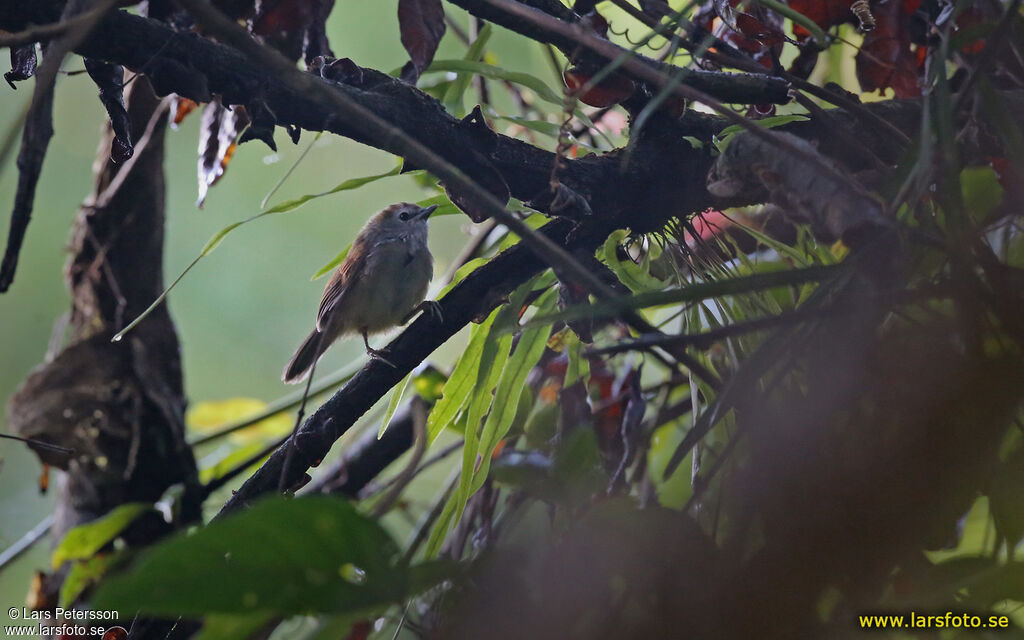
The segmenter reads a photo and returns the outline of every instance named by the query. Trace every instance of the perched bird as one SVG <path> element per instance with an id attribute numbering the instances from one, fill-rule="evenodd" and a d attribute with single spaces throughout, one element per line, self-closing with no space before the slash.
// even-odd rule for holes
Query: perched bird
<path id="1" fill-rule="evenodd" d="M 367 354 L 387 362 L 380 351 L 370 348 L 367 334 L 380 332 L 408 321 L 416 312 L 425 309 L 437 316 L 439 309 L 436 303 L 424 302 L 433 269 L 433 259 L 427 245 L 428 218 L 438 206 L 421 207 L 407 202 L 389 206 L 372 216 L 359 233 L 345 258 L 326 285 L 314 329 L 294 354 L 284 370 L 282 378 L 285 383 L 296 383 L 303 380 L 319 357 L 341 336 L 356 332 L 362 335 Z"/>

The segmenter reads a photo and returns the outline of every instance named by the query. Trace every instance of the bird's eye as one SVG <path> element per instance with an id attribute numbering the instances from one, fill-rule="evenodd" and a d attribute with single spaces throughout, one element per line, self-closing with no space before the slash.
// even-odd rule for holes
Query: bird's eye
<path id="1" fill-rule="evenodd" d="M 410 213 L 408 210 L 403 210 L 399 215 L 400 219 L 404 221 L 406 221 L 409 219 Z"/>

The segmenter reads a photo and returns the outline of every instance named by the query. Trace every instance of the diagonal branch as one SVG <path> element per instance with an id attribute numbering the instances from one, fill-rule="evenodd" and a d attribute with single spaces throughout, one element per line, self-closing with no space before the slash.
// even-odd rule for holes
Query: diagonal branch
<path id="1" fill-rule="evenodd" d="M 599 36 L 579 23 L 579 16 L 559 3 L 548 0 L 531 0 L 525 3 L 512 0 L 447 0 L 476 16 L 502 26 L 539 42 L 555 46 L 571 59 L 583 59 L 596 69 L 616 60 L 622 60 L 621 69 L 636 80 L 652 86 L 663 87 L 671 77 L 683 85 L 727 103 L 784 103 L 788 101 L 789 83 L 780 78 L 763 74 L 742 74 L 686 69 L 655 60 L 623 48 Z"/>

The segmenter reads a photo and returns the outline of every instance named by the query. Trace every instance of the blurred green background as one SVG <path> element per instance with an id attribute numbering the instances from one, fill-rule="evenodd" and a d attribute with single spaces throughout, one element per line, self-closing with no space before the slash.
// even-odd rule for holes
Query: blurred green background
<path id="1" fill-rule="evenodd" d="M 182 343 L 186 389 L 190 403 L 244 396 L 269 401 L 295 389 L 280 383 L 281 368 L 312 325 L 325 280 L 310 282 L 311 275 L 343 249 L 371 213 L 392 202 L 433 196 L 408 177 L 391 177 L 351 191 L 313 200 L 301 209 L 257 221 L 232 232 L 220 247 L 197 266 L 172 293 L 169 304 Z M 0 330 L 3 366 L 0 370 L 0 411 L 26 374 L 43 360 L 55 320 L 69 309 L 62 273 L 68 232 L 79 204 L 92 187 L 91 167 L 105 115 L 87 74 L 60 77 L 57 88 L 54 134 L 44 168 L 15 283 L 0 299 Z M 165 281 L 171 281 L 196 256 L 210 236 L 228 224 L 258 213 L 262 199 L 314 137 L 307 132 L 296 147 L 281 130 L 277 132 L 278 154 L 257 142 L 242 145 L 221 182 L 212 188 L 202 211 L 195 208 L 199 112 L 192 113 L 177 130 L 168 133 L 166 167 L 168 185 Z M 394 4 L 347 0 L 337 3 L 328 27 L 334 54 L 386 72 L 401 66 L 407 58 L 400 44 Z M 384 153 L 334 136 L 324 135 L 270 203 L 326 190 L 347 179 L 384 172 L 395 166 L 397 160 Z M 54 495 L 39 495 L 39 462 L 19 443 L 0 440 L 0 549 L 10 546 L 51 511 Z M 540 48 L 524 48 L 511 33 L 498 29 L 488 48 L 506 68 L 534 73 L 556 88 L 554 75 Z M 45 540 L 0 574 L 0 605 L 21 606 L 33 571 L 49 569 L 49 543 Z M 432 222 L 431 246 L 435 256 L 435 277 L 443 274 L 466 239 L 467 217 L 450 215 Z M 0 136 L 17 126 L 32 91 L 31 80 L 15 91 L 0 86 Z M 17 176 L 13 155 L 0 169 L 0 228 L 5 242 Z M 360 340 L 348 340 L 333 348 L 317 371 L 326 373 L 364 356 Z M 436 58 L 461 58 L 466 48 L 449 31 Z M 459 352 L 458 337 L 439 351 L 431 361 L 446 364 Z M 66 71 L 83 69 L 81 59 L 73 56 L 64 61 Z M 446 5 L 446 11 L 464 26 L 466 16 Z M 373 344 L 387 343 L 382 335 Z M 431 295 L 441 286 L 436 279 Z"/>

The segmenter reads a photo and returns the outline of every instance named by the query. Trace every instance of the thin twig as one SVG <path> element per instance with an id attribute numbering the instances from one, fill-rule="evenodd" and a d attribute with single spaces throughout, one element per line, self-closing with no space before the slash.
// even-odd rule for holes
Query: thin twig
<path id="1" fill-rule="evenodd" d="M 0 48 L 15 47 L 38 42 L 43 42 L 64 35 L 66 32 L 80 28 L 88 28 L 98 19 L 104 15 L 112 3 L 107 3 L 107 5 L 99 6 L 67 19 L 52 23 L 30 27 L 19 32 L 0 35 Z"/>
<path id="2" fill-rule="evenodd" d="M 188 443 L 192 448 L 209 443 L 256 424 L 266 419 L 299 406 L 305 394 L 300 392 L 296 392 L 278 399 L 268 404 L 264 410 L 257 414 L 233 424 L 227 426 L 217 431 L 198 438 Z M 323 379 L 311 388 L 310 395 L 315 396 L 350 379 L 363 366 L 362 361 L 341 369 Z"/>
<path id="3" fill-rule="evenodd" d="M 21 555 L 27 551 L 47 534 L 51 528 L 55 520 L 55 516 L 52 512 L 15 542 L 0 553 L 0 572 Z"/>
<path id="4" fill-rule="evenodd" d="M 401 493 L 417 473 L 417 468 L 427 447 L 426 421 L 427 420 L 426 409 L 423 402 L 414 399 L 411 409 L 413 430 L 414 446 L 411 458 L 406 466 L 396 477 L 390 488 L 371 510 L 371 517 L 378 518 L 387 513 L 398 499 Z"/>

